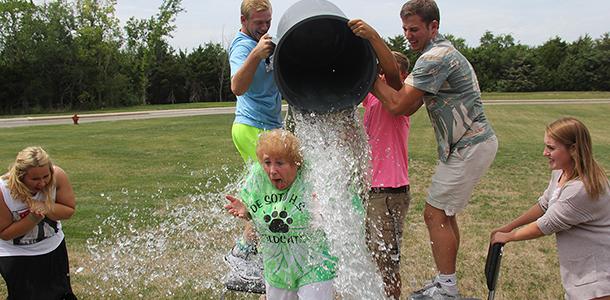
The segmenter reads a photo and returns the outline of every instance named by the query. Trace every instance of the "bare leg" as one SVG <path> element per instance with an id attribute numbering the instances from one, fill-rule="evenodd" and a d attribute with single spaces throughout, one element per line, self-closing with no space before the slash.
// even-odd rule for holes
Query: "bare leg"
<path id="1" fill-rule="evenodd" d="M 457 221 L 457 216 L 455 215 L 449 217 L 455 237 L 456 237 L 457 244 L 456 249 L 456 254 L 459 250 L 460 242 L 460 236 L 459 229 Z"/>
<path id="2" fill-rule="evenodd" d="M 442 274 L 451 274 L 455 273 L 456 267 L 456 261 L 459 238 L 459 234 L 455 235 L 459 228 L 453 228 L 453 224 L 449 217 L 445 215 L 444 211 L 436 208 L 426 203 L 424 211 L 424 217 L 429 233 L 433 255 L 438 271 Z"/>
<path id="3" fill-rule="evenodd" d="M 251 245 L 256 245 L 257 239 L 256 231 L 255 230 L 251 221 L 246 221 L 244 225 L 243 237 L 246 242 Z"/>

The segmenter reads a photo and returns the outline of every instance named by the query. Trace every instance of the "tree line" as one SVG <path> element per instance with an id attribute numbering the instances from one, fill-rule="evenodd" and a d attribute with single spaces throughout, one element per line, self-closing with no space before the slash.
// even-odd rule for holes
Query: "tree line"
<path id="1" fill-rule="evenodd" d="M 59 110 L 76 110 L 126 106 L 144 104 L 226 101 L 233 101 L 236 97 L 231 93 L 227 45 L 209 42 L 189 51 L 174 48 L 167 41 L 175 29 L 175 17 L 183 11 L 180 0 L 164 0 L 155 15 L 145 19 L 130 18 L 123 27 L 115 14 L 116 0 L 55 0 L 37 4 L 30 0 L 0 0 L 0 114 L 32 113 Z M 608 32 L 596 39 L 586 35 L 571 43 L 555 37 L 536 47 L 521 45 L 510 35 L 495 35 L 488 31 L 481 37 L 479 47 L 469 47 L 462 38 L 446 35 L 469 60 L 475 69 L 482 91 L 569 91 L 610 90 L 610 37 Z M 385 39 L 391 49 L 406 53 L 414 63 L 417 55 L 407 50 L 405 38 L 401 35 Z"/>
<path id="2" fill-rule="evenodd" d="M 477 75 L 481 90 L 487 92 L 524 92 L 547 91 L 610 91 L 610 33 L 604 33 L 599 39 L 594 39 L 587 35 L 582 36 L 572 43 L 564 41 L 559 37 L 551 38 L 541 45 L 534 47 L 519 44 L 510 34 L 504 35 L 495 35 L 488 31 L 480 39 L 480 45 L 476 47 L 467 46 L 464 39 L 449 34 L 445 36 L 469 61 L 473 66 Z M 399 35 L 386 40 L 391 49 L 407 54 L 413 65 L 417 56 L 406 49 L 406 41 L 404 36 Z"/>
<path id="3" fill-rule="evenodd" d="M 0 108 L 0 114 L 7 114 L 61 110 L 93 109 L 148 104 L 231 100 L 227 52 L 220 43 L 206 43 L 189 52 L 171 47 L 167 41 L 175 29 L 175 17 L 183 11 L 180 0 L 164 0 L 155 15 L 146 19 L 130 18 L 122 28 L 115 14 L 116 0 L 56 0 L 37 5 L 31 0 L 0 0 Z"/>

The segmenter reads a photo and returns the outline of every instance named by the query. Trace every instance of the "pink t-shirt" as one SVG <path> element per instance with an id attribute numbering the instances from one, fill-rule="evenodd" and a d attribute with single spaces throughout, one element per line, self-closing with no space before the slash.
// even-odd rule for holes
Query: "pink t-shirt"
<path id="1" fill-rule="evenodd" d="M 369 93 L 364 99 L 363 104 L 365 109 L 364 120 L 364 124 L 369 140 L 372 152 L 372 164 L 373 166 L 372 187 L 401 187 L 409 184 L 408 173 L 408 140 L 410 121 L 409 116 L 395 116 L 382 107 L 382 104 L 376 97 Z"/>

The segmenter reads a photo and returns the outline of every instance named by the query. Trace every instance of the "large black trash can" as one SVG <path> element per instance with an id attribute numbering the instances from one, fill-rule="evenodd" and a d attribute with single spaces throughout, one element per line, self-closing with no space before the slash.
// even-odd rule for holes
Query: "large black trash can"
<path id="1" fill-rule="evenodd" d="M 354 35 L 347 25 L 348 20 L 340 9 L 332 3 L 322 0 L 303 0 L 294 4 L 284 13 L 279 22 L 276 39 L 277 43 L 273 57 L 274 77 L 283 97 L 287 100 L 289 104 L 302 111 L 323 112 L 335 111 L 358 105 L 371 89 L 377 74 L 377 59 L 369 42 Z"/>

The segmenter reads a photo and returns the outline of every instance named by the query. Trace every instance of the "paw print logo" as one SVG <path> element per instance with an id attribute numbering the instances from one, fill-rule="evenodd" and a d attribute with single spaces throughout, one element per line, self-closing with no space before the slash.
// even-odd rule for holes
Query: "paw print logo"
<path id="1" fill-rule="evenodd" d="M 287 211 L 273 211 L 271 215 L 265 215 L 264 218 L 265 221 L 268 225 L 271 232 L 278 233 L 287 233 L 289 230 L 289 225 L 293 222 L 292 218 L 288 217 Z"/>

